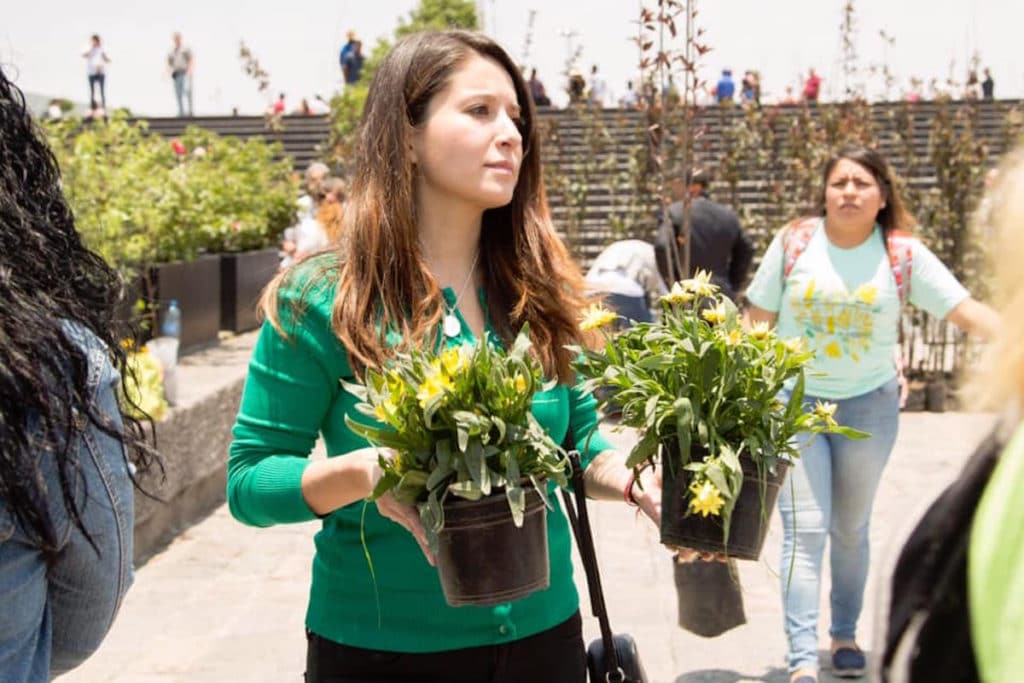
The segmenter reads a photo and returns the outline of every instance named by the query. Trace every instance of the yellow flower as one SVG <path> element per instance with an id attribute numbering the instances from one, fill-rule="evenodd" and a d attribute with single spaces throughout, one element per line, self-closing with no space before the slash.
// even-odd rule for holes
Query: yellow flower
<path id="1" fill-rule="evenodd" d="M 463 367 L 463 358 L 459 347 L 452 347 L 442 353 L 440 359 L 440 366 L 449 377 L 455 377 Z"/>
<path id="2" fill-rule="evenodd" d="M 525 378 L 518 374 L 515 379 L 515 388 L 517 392 L 522 393 L 526 391 L 527 385 Z"/>
<path id="3" fill-rule="evenodd" d="M 427 403 L 433 398 L 442 392 L 449 391 L 454 387 L 450 379 L 440 372 L 431 372 L 425 379 L 418 389 L 417 396 L 421 406 L 425 408 Z"/>
<path id="4" fill-rule="evenodd" d="M 720 303 L 714 309 L 707 309 L 702 312 L 702 317 L 709 322 L 713 324 L 721 323 L 725 321 L 727 313 L 724 305 Z"/>
<path id="5" fill-rule="evenodd" d="M 692 512 L 706 517 L 710 515 L 719 515 L 724 504 L 724 500 L 720 492 L 710 481 L 705 480 L 703 481 L 696 481 L 691 484 L 689 488 L 692 495 L 689 505 Z"/>
<path id="6" fill-rule="evenodd" d="M 733 347 L 737 346 L 742 342 L 743 338 L 741 330 L 737 328 L 738 329 L 734 329 L 725 335 L 725 341 L 728 346 Z"/>
<path id="7" fill-rule="evenodd" d="M 804 348 L 803 339 L 799 337 L 792 337 L 787 339 L 783 342 L 787 351 L 795 354 L 804 352 Z"/>
<path id="8" fill-rule="evenodd" d="M 693 278 L 681 281 L 681 284 L 685 290 L 699 296 L 706 297 L 712 296 L 717 292 L 718 287 L 710 283 L 711 275 L 708 271 L 698 270 L 696 274 Z"/>
<path id="9" fill-rule="evenodd" d="M 391 399 L 386 399 L 375 407 L 375 416 L 379 422 L 387 422 L 388 418 L 396 412 L 397 407 Z"/>
<path id="10" fill-rule="evenodd" d="M 602 328 L 616 321 L 618 317 L 616 313 L 597 304 L 593 304 L 584 309 L 581 320 L 580 327 L 581 331 L 590 331 Z"/>
<path id="11" fill-rule="evenodd" d="M 817 400 L 813 413 L 820 420 L 824 421 L 828 427 L 834 427 L 838 425 L 834 417 L 837 408 L 837 404 L 833 403 L 818 401 Z"/>
<path id="12" fill-rule="evenodd" d="M 122 349 L 129 350 L 133 349 L 135 345 L 134 339 L 129 337 L 121 339 L 119 343 Z"/>
<path id="13" fill-rule="evenodd" d="M 694 294 L 684 289 L 681 283 L 677 282 L 673 284 L 669 293 L 662 297 L 662 301 L 671 305 L 684 305 L 690 303 L 695 298 Z"/>
<path id="14" fill-rule="evenodd" d="M 758 322 L 753 325 L 749 333 L 752 338 L 760 340 L 766 339 L 770 336 L 771 330 L 767 322 Z"/>

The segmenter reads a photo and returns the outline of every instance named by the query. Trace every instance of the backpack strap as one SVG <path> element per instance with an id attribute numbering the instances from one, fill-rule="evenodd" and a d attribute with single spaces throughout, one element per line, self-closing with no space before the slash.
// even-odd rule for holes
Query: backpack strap
<path id="1" fill-rule="evenodd" d="M 820 221 L 819 217 L 807 217 L 794 220 L 785 227 L 783 238 L 784 260 L 783 279 L 787 279 L 794 267 L 797 260 L 807 247 Z"/>
<path id="2" fill-rule="evenodd" d="M 911 291 L 913 246 L 914 239 L 910 233 L 895 230 L 889 236 L 887 243 L 887 251 L 900 303 L 904 304 L 909 300 Z M 795 220 L 786 226 L 783 238 L 784 260 L 783 279 L 788 278 L 800 256 L 806 249 L 820 220 L 817 216 Z"/>
<path id="3" fill-rule="evenodd" d="M 909 233 L 900 231 L 893 231 L 889 236 L 887 243 L 887 251 L 889 256 L 890 264 L 896 285 L 900 303 L 904 304 L 909 300 L 911 289 L 913 245 L 913 238 Z"/>

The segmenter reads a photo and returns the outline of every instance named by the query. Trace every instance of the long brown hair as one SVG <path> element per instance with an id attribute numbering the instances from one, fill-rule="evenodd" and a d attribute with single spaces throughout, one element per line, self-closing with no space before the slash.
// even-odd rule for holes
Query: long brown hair
<path id="1" fill-rule="evenodd" d="M 484 212 L 480 240 L 486 302 L 491 323 L 502 340 L 508 344 L 523 325 L 529 323 L 534 349 L 547 375 L 569 383 L 573 378 L 573 355 L 565 346 L 583 342 L 576 319 L 583 304 L 582 275 L 553 229 L 543 183 L 535 109 L 526 84 L 514 62 L 500 46 L 482 34 L 458 30 L 418 32 L 402 39 L 380 64 L 371 83 L 362 118 L 356 153 L 358 158 L 345 211 L 345 240 L 340 249 L 341 265 L 330 325 L 349 353 L 352 367 L 360 377 L 365 366 L 378 368 L 397 351 L 437 341 L 444 308 L 442 293 L 419 248 L 414 188 L 415 172 L 410 153 L 412 134 L 424 121 L 430 100 L 447 86 L 453 73 L 472 53 L 494 60 L 510 74 L 522 112 L 520 127 L 524 148 L 520 173 L 510 204 Z M 268 317 L 279 330 L 276 290 L 283 280 L 279 277 L 268 289 L 263 302 Z M 397 347 L 388 346 L 384 337 L 390 329 L 403 339 Z"/>
<path id="2" fill-rule="evenodd" d="M 889 236 L 895 231 L 911 231 L 917 223 L 909 212 L 897 190 L 895 175 L 881 154 L 867 147 L 856 145 L 850 145 L 842 148 L 833 155 L 824 166 L 821 180 L 820 201 L 820 215 L 825 216 L 825 197 L 829 177 L 837 164 L 844 159 L 854 162 L 866 169 L 872 175 L 879 187 L 886 205 L 878 213 L 876 220 L 881 227 L 883 241 L 887 246 Z"/>

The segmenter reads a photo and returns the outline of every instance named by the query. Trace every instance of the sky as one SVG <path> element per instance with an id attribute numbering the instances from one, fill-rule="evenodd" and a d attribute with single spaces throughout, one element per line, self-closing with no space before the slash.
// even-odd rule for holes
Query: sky
<path id="1" fill-rule="evenodd" d="M 236 0 L 232 3 L 197 0 L 141 3 L 136 0 L 54 0 L 30 3 L 2 0 L 8 7 L 0 11 L 0 66 L 25 92 L 88 101 L 84 53 L 91 33 L 99 33 L 109 57 L 106 86 L 108 106 L 126 106 L 138 115 L 172 115 L 176 110 L 172 83 L 165 65 L 173 31 L 180 31 L 195 55 L 195 114 L 227 114 L 236 106 L 242 114 L 261 113 L 276 93 L 284 91 L 289 109 L 317 93 L 327 98 L 341 86 L 337 55 L 347 30 L 356 30 L 367 49 L 380 37 L 390 37 L 400 17 L 407 16 L 417 0 Z M 1001 0 L 855 0 L 857 54 L 860 67 L 886 63 L 897 80 L 889 95 L 896 98 L 907 89 L 910 77 L 946 79 L 952 69 L 956 80 L 964 81 L 971 56 L 977 54 L 996 79 L 996 97 L 1024 97 L 1024 72 L 1018 40 L 1024 20 L 1024 2 Z M 697 0 L 697 22 L 712 50 L 702 58 L 701 77 L 712 83 L 724 66 L 740 76 L 745 69 L 760 70 L 765 101 L 781 98 L 787 85 L 798 87 L 809 66 L 823 76 L 823 99 L 842 95 L 840 24 L 844 0 Z M 637 24 L 641 0 L 478 0 L 485 31 L 500 41 L 517 61 L 536 67 L 555 103 L 564 102 L 563 83 L 567 56 L 580 49 L 579 65 L 586 74 L 595 63 L 615 98 L 638 73 Z M 258 94 L 255 82 L 243 73 L 238 53 L 241 40 L 249 46 L 271 78 L 271 92 Z M 882 80 L 875 76 L 866 86 L 872 95 L 883 96 Z M 888 45 L 878 34 L 883 29 L 896 42 Z"/>

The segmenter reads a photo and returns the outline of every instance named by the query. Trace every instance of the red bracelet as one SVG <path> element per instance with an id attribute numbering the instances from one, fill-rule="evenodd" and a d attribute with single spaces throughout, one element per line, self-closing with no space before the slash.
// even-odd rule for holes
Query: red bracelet
<path id="1" fill-rule="evenodd" d="M 638 503 L 631 492 L 636 481 L 635 473 L 631 472 L 628 480 L 623 492 L 624 499 L 627 505 L 634 507 L 639 507 Z"/>

